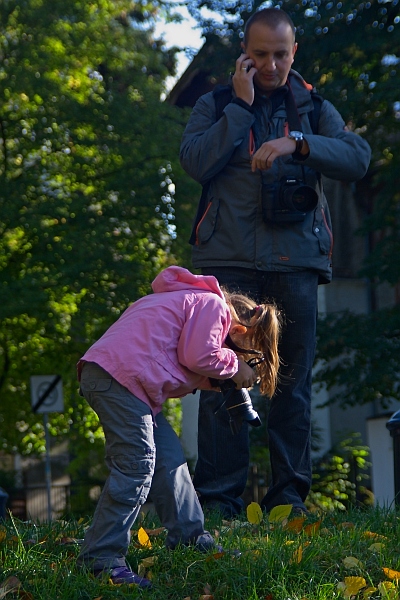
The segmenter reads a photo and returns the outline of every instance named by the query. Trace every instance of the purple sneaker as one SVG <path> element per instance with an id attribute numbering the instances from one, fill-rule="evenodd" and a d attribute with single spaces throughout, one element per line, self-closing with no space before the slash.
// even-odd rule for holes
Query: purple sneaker
<path id="1" fill-rule="evenodd" d="M 101 570 L 94 573 L 96 578 L 102 578 L 107 576 L 115 584 L 135 584 L 142 588 L 151 588 L 153 583 L 149 580 L 140 576 L 132 571 L 126 566 L 122 566 L 107 570 Z"/>

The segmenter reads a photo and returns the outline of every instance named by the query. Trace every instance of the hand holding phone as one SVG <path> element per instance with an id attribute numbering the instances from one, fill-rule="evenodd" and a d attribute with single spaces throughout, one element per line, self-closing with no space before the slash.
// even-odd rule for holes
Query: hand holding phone
<path id="1" fill-rule="evenodd" d="M 236 62 L 236 68 L 232 80 L 233 86 L 237 97 L 252 105 L 254 101 L 254 84 L 253 79 L 257 70 L 253 65 L 253 61 L 248 54 L 242 53 Z"/>

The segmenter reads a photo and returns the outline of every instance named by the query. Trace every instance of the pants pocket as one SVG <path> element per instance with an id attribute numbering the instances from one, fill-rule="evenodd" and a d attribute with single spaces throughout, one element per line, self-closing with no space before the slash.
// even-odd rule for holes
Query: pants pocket
<path id="1" fill-rule="evenodd" d="M 109 483 L 109 493 L 113 500 L 124 504 L 131 505 L 143 504 L 146 500 L 150 490 L 154 470 L 155 458 L 154 452 L 148 449 L 148 457 L 137 460 L 123 456 L 113 456 L 106 459 L 107 464 L 110 470 Z"/>

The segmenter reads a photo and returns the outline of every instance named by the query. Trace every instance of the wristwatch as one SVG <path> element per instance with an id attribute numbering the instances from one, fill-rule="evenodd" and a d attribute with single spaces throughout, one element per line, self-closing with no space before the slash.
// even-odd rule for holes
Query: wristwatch
<path id="1" fill-rule="evenodd" d="M 290 139 L 294 140 L 296 142 L 296 146 L 295 153 L 297 154 L 301 153 L 302 147 L 303 147 L 304 139 L 303 133 L 299 131 L 290 131 L 287 137 Z"/>

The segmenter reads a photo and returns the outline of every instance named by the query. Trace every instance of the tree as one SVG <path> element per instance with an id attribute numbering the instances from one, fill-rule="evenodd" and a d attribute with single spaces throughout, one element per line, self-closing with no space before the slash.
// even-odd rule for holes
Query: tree
<path id="1" fill-rule="evenodd" d="M 43 451 L 44 435 L 41 419 L 31 413 L 29 394 L 29 375 L 55 373 L 63 375 L 66 413 L 51 416 L 51 432 L 60 436 L 77 431 L 93 441 L 102 436 L 96 418 L 77 393 L 75 364 L 85 350 L 133 300 L 150 291 L 150 283 L 156 273 L 174 259 L 170 250 L 175 234 L 173 216 L 174 189 L 173 172 L 183 125 L 180 112 L 161 101 L 165 80 L 175 69 L 174 50 L 164 51 L 162 40 L 153 39 L 152 24 L 157 10 L 169 11 L 168 5 L 132 3 L 125 0 L 111 1 L 9 0 L 0 4 L 0 46 L 2 91 L 0 97 L 0 256 L 1 318 L 0 333 L 1 447 L 6 450 Z"/>

